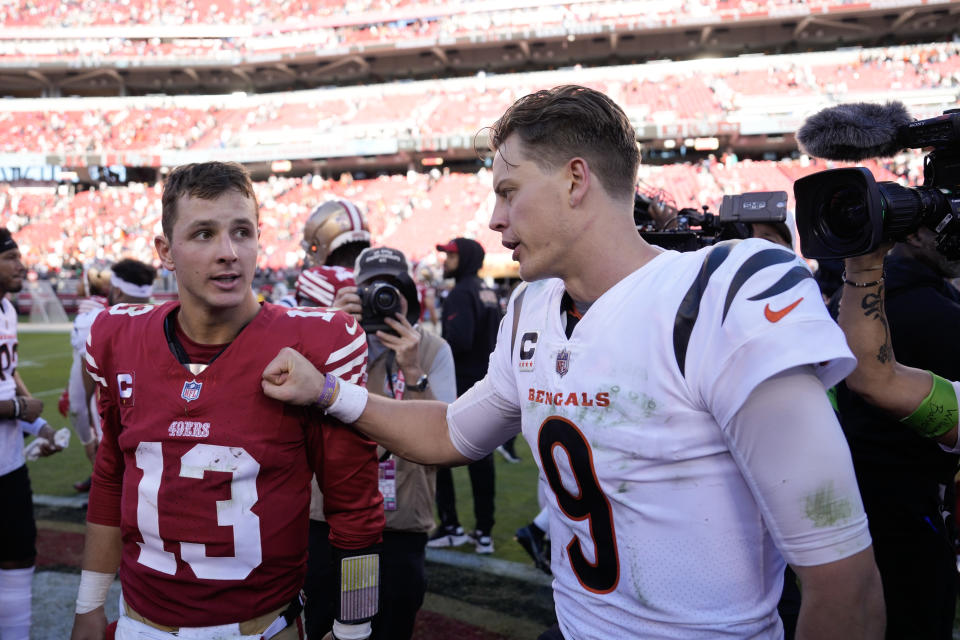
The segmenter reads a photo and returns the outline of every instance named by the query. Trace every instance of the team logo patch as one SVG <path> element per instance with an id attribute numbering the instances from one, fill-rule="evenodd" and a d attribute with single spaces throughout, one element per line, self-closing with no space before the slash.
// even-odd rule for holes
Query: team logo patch
<path id="1" fill-rule="evenodd" d="M 528 332 L 523 334 L 520 344 L 519 363 L 518 367 L 520 371 L 532 371 L 534 368 L 534 356 L 539 335 L 539 332 Z"/>
<path id="2" fill-rule="evenodd" d="M 772 323 L 778 322 L 788 314 L 802 302 L 804 298 L 802 297 L 780 310 L 773 310 L 768 303 L 764 309 L 764 314 L 767 320 Z"/>
<path id="3" fill-rule="evenodd" d="M 556 361 L 556 373 L 562 377 L 569 371 L 570 361 L 570 352 L 564 348 L 557 354 Z"/>
<path id="4" fill-rule="evenodd" d="M 191 402 L 198 399 L 203 384 L 194 380 L 185 382 L 181 393 L 181 397 L 188 402 Z"/>

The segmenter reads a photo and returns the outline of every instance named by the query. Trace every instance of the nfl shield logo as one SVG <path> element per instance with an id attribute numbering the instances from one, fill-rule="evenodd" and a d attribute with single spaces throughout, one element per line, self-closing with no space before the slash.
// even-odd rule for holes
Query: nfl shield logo
<path id="1" fill-rule="evenodd" d="M 556 361 L 556 372 L 562 377 L 569 371 L 570 357 L 570 352 L 564 349 L 557 354 Z"/>
<path id="2" fill-rule="evenodd" d="M 188 402 L 198 399 L 203 384 L 194 380 L 185 382 L 182 390 L 181 397 Z"/>

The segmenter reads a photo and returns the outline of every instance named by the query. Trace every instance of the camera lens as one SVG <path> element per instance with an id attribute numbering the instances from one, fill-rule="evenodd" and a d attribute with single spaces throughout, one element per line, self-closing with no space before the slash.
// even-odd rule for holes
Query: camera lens
<path id="1" fill-rule="evenodd" d="M 822 201 L 821 210 L 818 218 L 829 235 L 843 241 L 859 236 L 864 228 L 870 224 L 870 216 L 863 191 L 855 186 L 840 185 L 831 192 L 826 194 Z"/>
<path id="2" fill-rule="evenodd" d="M 388 285 L 379 288 L 375 293 L 373 300 L 373 307 L 376 312 L 384 314 L 392 313 L 397 308 L 399 308 L 399 294 L 396 288 Z"/>
<path id="3" fill-rule="evenodd" d="M 877 247 L 887 224 L 887 199 L 882 185 L 889 183 L 877 183 L 869 169 L 862 167 L 850 167 L 817 172 L 798 179 L 794 186 L 798 232 L 802 252 L 804 256 L 817 259 L 838 258 L 861 255 Z"/>

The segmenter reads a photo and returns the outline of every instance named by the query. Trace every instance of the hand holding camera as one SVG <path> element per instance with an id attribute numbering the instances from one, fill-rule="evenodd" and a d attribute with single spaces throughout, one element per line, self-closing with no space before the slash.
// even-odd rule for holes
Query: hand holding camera
<path id="1" fill-rule="evenodd" d="M 334 300 L 331 306 L 336 309 L 341 310 L 352 315 L 358 322 L 361 321 L 361 313 L 362 309 L 360 296 L 358 294 L 358 287 L 354 286 L 346 286 L 337 290 Z"/>
<path id="2" fill-rule="evenodd" d="M 883 273 L 884 258 L 895 243 L 890 240 L 882 242 L 874 251 L 859 256 L 849 257 L 844 260 L 844 269 L 845 279 L 854 282 L 870 282 L 882 277 Z"/>
<path id="3" fill-rule="evenodd" d="M 392 317 L 385 317 L 384 321 L 391 331 L 377 331 L 376 335 L 385 347 L 395 352 L 396 364 L 403 373 L 408 384 L 416 383 L 424 373 L 419 366 L 419 347 L 421 339 L 421 335 L 401 313 L 397 313 Z"/>

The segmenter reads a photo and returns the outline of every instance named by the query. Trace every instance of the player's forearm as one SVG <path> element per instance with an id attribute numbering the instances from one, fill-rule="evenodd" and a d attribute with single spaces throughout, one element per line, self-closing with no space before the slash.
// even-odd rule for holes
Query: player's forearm
<path id="1" fill-rule="evenodd" d="M 812 567 L 794 567 L 801 581 L 802 599 L 796 634 L 797 640 L 871 640 L 884 638 L 885 613 L 882 586 L 871 546 L 857 554 L 829 564 Z"/>
<path id="2" fill-rule="evenodd" d="M 318 406 L 332 417 L 354 426 L 370 438 L 401 457 L 423 464 L 465 464 L 470 461 L 457 451 L 450 438 L 446 418 L 446 404 L 439 402 L 390 399 L 370 394 L 358 386 L 321 373 L 301 353 L 285 346 L 263 371 L 262 389 L 267 396 L 290 404 Z"/>
<path id="3" fill-rule="evenodd" d="M 119 527 L 109 526 L 87 522 L 82 566 L 83 570 L 112 574 L 116 572 L 120 563 L 122 544 L 121 532 Z"/>
<path id="4" fill-rule="evenodd" d="M 405 459 L 422 464 L 451 465 L 467 464 L 471 461 L 458 452 L 450 440 L 446 417 L 447 406 L 444 402 L 408 400 L 399 401 L 371 394 L 364 410 L 354 426 L 373 440 L 395 454 Z"/>
<path id="5" fill-rule="evenodd" d="M 21 396 L 32 397 L 27 387 L 20 376 L 18 371 L 14 371 L 13 376 L 16 384 L 17 394 Z"/>

